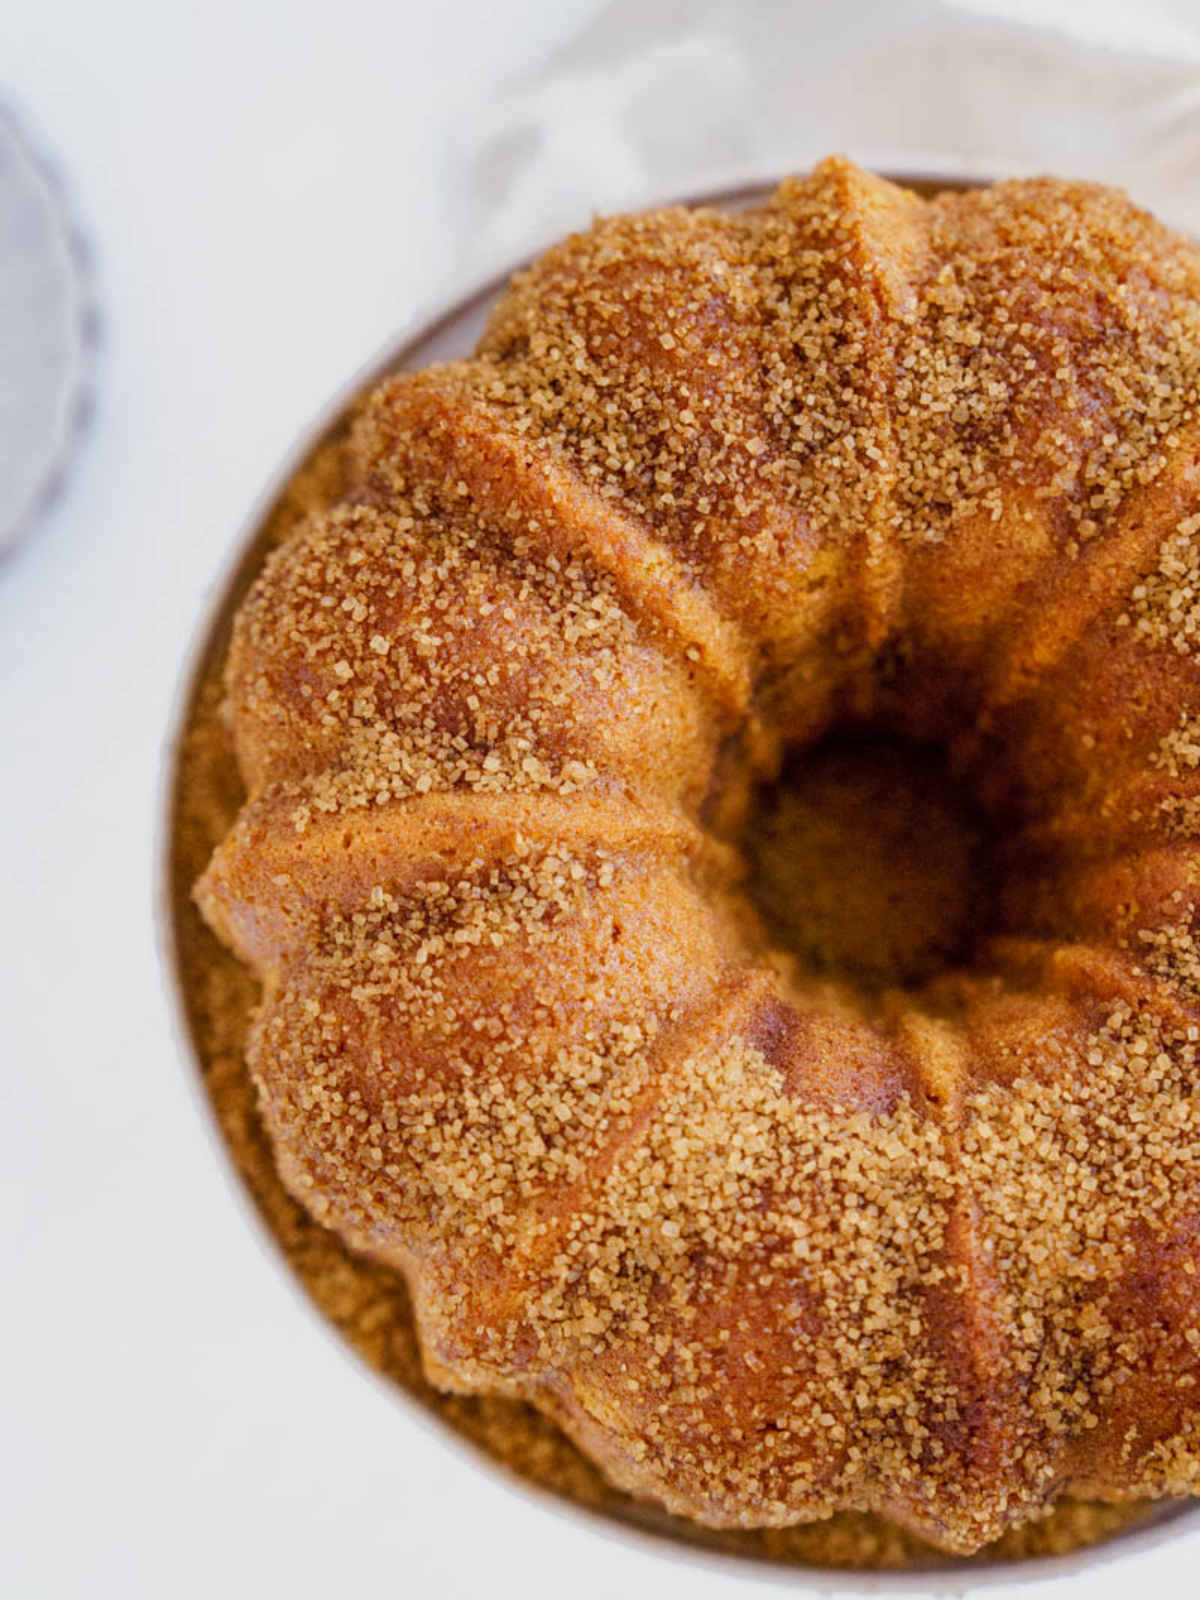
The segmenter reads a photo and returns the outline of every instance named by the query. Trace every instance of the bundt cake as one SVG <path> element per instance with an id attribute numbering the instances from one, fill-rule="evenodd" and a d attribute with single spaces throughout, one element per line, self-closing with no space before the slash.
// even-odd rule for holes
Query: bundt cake
<path id="1" fill-rule="evenodd" d="M 250 1061 L 283 1181 L 316 1218 L 409 1280 L 429 1374 L 442 1386 L 525 1398 L 553 1417 L 619 1485 L 711 1526 L 780 1527 L 850 1507 L 881 1511 L 950 1551 L 971 1552 L 1067 1491 L 1107 1499 L 1200 1493 L 1200 320 L 1200 251 L 1111 190 L 1041 179 L 923 198 L 834 159 L 748 213 L 678 208 L 599 221 L 513 279 L 472 358 L 386 380 L 359 405 L 343 449 L 348 490 L 314 511 L 267 560 L 237 617 L 227 665 L 227 717 L 248 798 L 196 890 L 204 915 L 263 984 Z M 899 987 L 824 971 L 778 944 L 753 885 L 755 820 L 831 735 L 867 734 L 936 750 L 991 830 L 989 911 L 967 948 Z"/>

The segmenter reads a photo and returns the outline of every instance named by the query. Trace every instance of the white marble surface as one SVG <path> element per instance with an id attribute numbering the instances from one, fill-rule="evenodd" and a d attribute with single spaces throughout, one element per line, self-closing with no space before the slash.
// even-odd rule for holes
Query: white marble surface
<path id="1" fill-rule="evenodd" d="M 291 3 L 41 0 L 5 10 L 0 84 L 63 163 L 93 241 L 106 320 L 97 418 L 56 511 L 0 574 L 0 859 L 4 915 L 0 962 L 0 1590 L 6 1596 L 453 1596 L 728 1595 L 752 1580 L 594 1535 L 481 1472 L 383 1396 L 303 1306 L 254 1233 L 219 1160 L 173 1040 L 158 973 L 152 923 L 153 834 L 163 732 L 186 642 L 223 552 L 270 467 L 322 401 L 451 270 L 437 155 L 449 110 L 533 59 L 595 8 L 589 0 Z M 1116 1596 L 1140 1582 L 1163 1596 L 1193 1594 L 1200 1534 L 1064 1582 L 1013 1585 L 1013 1594 Z"/>

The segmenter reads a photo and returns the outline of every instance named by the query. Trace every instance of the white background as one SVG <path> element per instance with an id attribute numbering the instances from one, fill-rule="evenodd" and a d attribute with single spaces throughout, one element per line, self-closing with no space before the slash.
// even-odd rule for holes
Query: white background
<path id="1" fill-rule="evenodd" d="M 151 927 L 155 806 L 164 734 L 178 671 L 206 589 L 254 495 L 299 428 L 452 268 L 437 152 L 455 110 L 533 60 L 595 8 L 588 0 L 293 0 L 289 3 L 8 0 L 0 25 L 0 87 L 62 163 L 94 246 L 104 319 L 98 410 L 62 501 L 0 576 L 0 1594 L 7 1596 L 370 1596 L 729 1595 L 754 1581 L 596 1535 L 482 1473 L 385 1397 L 305 1309 L 255 1233 L 217 1155 L 171 1033 Z M 1200 1535 L 1036 1590 L 1103 1597 L 1143 1584 L 1164 1596 L 1196 1593 Z"/>

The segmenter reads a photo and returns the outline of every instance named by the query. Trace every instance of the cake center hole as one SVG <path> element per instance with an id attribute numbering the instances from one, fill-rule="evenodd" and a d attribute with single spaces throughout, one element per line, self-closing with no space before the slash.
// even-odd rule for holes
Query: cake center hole
<path id="1" fill-rule="evenodd" d="M 992 920 L 994 881 L 990 832 L 963 785 L 952 777 L 940 752 L 889 738 L 833 739 L 789 757 L 779 778 L 760 794 L 747 837 L 750 893 L 772 940 L 791 954 L 807 974 L 840 980 L 869 992 L 919 985 L 965 960 Z"/>

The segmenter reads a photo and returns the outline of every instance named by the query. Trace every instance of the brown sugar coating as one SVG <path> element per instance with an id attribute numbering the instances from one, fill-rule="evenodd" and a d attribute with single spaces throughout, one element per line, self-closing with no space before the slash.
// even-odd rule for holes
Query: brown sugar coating
<path id="1" fill-rule="evenodd" d="M 936 753 L 876 739 L 831 741 L 798 754 L 754 807 L 754 822 L 747 835 L 748 889 L 767 925 L 767 936 L 792 952 L 804 971 L 841 977 L 869 996 L 891 987 L 918 985 L 949 965 L 961 962 L 992 919 L 993 898 L 986 824 L 976 816 Z"/>
<path id="2" fill-rule="evenodd" d="M 1193 542 L 1200 534 L 1200 255 L 1113 192 L 1040 180 L 926 200 L 831 161 L 749 214 L 669 211 L 602 222 L 547 254 L 501 298 L 475 359 L 388 380 L 365 403 L 345 447 L 341 483 L 271 555 L 237 619 L 227 672 L 229 730 L 249 796 L 197 890 L 206 917 L 263 984 L 248 1054 L 281 1178 L 307 1211 L 352 1248 L 407 1277 L 428 1375 L 445 1389 L 528 1402 L 558 1422 L 616 1485 L 712 1527 L 780 1529 L 847 1510 L 878 1512 L 949 1551 L 970 1552 L 1041 1513 L 1064 1490 L 1118 1501 L 1199 1491 L 1200 955 L 1194 945 L 1197 674 Z M 938 745 L 998 835 L 990 930 L 961 965 L 874 1003 L 776 957 L 745 889 L 752 791 L 827 732 L 853 722 Z"/>
<path id="3" fill-rule="evenodd" d="M 317 1223 L 284 1190 L 260 1117 L 244 1051 L 257 988 L 247 969 L 213 937 L 191 903 L 190 886 L 233 820 L 243 793 L 219 711 L 222 682 L 215 662 L 198 683 L 180 753 L 173 835 L 174 912 L 180 975 L 184 986 L 190 1030 L 225 1146 L 291 1269 L 321 1310 L 372 1367 L 521 1480 L 631 1526 L 726 1553 L 790 1565 L 866 1568 L 926 1566 L 949 1561 L 907 1530 L 869 1514 L 849 1512 L 780 1529 L 715 1530 L 675 1517 L 617 1490 L 542 1412 L 527 1404 L 490 1395 L 460 1395 L 432 1387 L 424 1373 L 410 1304 L 402 1276 L 348 1250 L 336 1234 Z M 1065 1554 L 1108 1537 L 1148 1513 L 1144 1502 L 1105 1504 L 1062 1497 L 1042 1516 L 1013 1528 L 974 1560 L 992 1561 Z M 328 491 L 329 451 L 291 485 L 271 536 L 286 536 L 299 506 Z"/>

